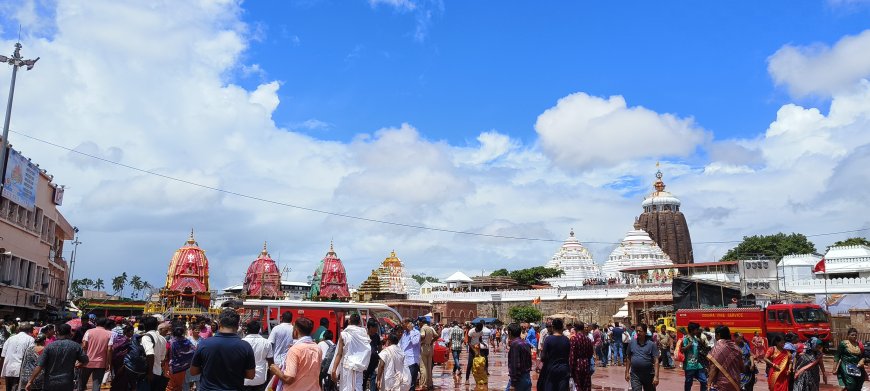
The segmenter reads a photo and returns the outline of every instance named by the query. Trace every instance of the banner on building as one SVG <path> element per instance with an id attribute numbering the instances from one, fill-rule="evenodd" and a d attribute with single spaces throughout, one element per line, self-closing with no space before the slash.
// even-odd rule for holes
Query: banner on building
<path id="1" fill-rule="evenodd" d="M 60 206 L 62 205 L 64 194 L 65 188 L 61 186 L 57 186 L 54 190 L 54 195 L 53 200 L 55 205 Z"/>
<path id="2" fill-rule="evenodd" d="M 7 163 L 2 196 L 7 199 L 17 204 L 30 210 L 34 210 L 36 201 L 39 178 L 39 170 L 36 166 L 14 149 L 10 148 Z"/>
<path id="3" fill-rule="evenodd" d="M 741 260 L 737 263 L 741 281 L 741 291 L 743 295 L 755 295 L 760 294 L 775 295 L 779 293 L 779 286 L 777 262 L 773 260 L 765 260 Z"/>

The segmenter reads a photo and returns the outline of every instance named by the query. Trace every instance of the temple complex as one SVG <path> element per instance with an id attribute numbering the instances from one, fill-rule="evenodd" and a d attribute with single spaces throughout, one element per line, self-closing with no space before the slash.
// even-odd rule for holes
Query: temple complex
<path id="1" fill-rule="evenodd" d="M 351 297 L 347 284 L 345 268 L 335 252 L 333 244 L 331 241 L 329 250 L 312 276 L 311 285 L 309 296 L 310 300 L 325 301 L 348 301 Z"/>
<path id="2" fill-rule="evenodd" d="M 665 185 L 662 179 L 663 175 L 661 171 L 657 171 L 654 186 L 655 191 L 648 195 L 642 203 L 643 212 L 638 218 L 639 228 L 647 232 L 651 238 L 669 257 L 675 264 L 694 263 L 691 239 L 685 217 L 680 210 L 681 203 L 679 199 L 665 190 Z"/>
<path id="3" fill-rule="evenodd" d="M 559 269 L 565 272 L 563 276 L 545 280 L 550 284 L 557 287 L 582 286 L 586 280 L 591 279 L 600 278 L 600 273 L 599 268 L 595 263 L 591 254 L 579 241 L 574 235 L 573 229 L 569 232 L 569 236 L 545 266 L 549 268 Z"/>
<path id="4" fill-rule="evenodd" d="M 184 245 L 176 251 L 170 261 L 165 286 L 159 291 L 160 301 L 165 312 L 169 314 L 191 314 L 208 310 L 211 299 L 211 294 L 209 288 L 209 264 L 204 250 L 200 248 L 195 240 L 193 230 L 191 230 L 190 236 Z"/>
<path id="5" fill-rule="evenodd" d="M 256 260 L 252 262 L 247 270 L 243 286 L 243 293 L 245 298 L 270 299 L 280 299 L 284 297 L 281 285 L 281 274 L 275 262 L 271 258 L 264 243 L 262 251 Z"/>
<path id="6" fill-rule="evenodd" d="M 396 255 L 394 250 L 384 260 L 378 268 L 373 270 L 370 275 L 359 287 L 357 291 L 356 300 L 362 301 L 400 299 L 406 298 L 408 294 L 408 283 L 410 278 L 406 271 L 402 262 Z"/>
<path id="7" fill-rule="evenodd" d="M 602 269 L 602 277 L 606 279 L 614 279 L 618 282 L 627 282 L 625 276 L 620 270 L 635 267 L 660 266 L 673 265 L 673 263 L 667 254 L 651 239 L 649 234 L 640 228 L 640 224 L 636 221 L 633 230 L 629 231 L 620 244 L 611 253 L 608 259 Z"/>

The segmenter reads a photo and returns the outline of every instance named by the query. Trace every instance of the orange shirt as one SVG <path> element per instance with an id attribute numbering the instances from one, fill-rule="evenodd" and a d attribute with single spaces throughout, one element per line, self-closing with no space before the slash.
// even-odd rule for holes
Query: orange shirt
<path id="1" fill-rule="evenodd" d="M 319 377 L 322 354 L 321 349 L 313 341 L 309 340 L 304 341 L 300 340 L 295 343 L 289 350 L 285 359 L 284 374 L 296 378 L 292 384 L 283 384 L 282 391 L 307 391 L 320 389 Z"/>

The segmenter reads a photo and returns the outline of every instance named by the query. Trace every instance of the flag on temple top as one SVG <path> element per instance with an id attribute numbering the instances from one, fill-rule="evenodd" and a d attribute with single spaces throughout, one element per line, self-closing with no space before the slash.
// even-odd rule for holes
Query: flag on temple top
<path id="1" fill-rule="evenodd" d="M 815 273 L 820 273 L 818 272 L 824 273 L 826 272 L 825 261 L 824 257 L 814 266 L 813 271 Z"/>

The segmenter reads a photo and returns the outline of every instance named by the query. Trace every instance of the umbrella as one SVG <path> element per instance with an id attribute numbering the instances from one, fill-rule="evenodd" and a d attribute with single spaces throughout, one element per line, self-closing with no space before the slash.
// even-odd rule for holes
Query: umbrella
<path id="1" fill-rule="evenodd" d="M 66 324 L 70 325 L 72 329 L 72 330 L 76 330 L 80 328 L 82 326 L 81 319 L 82 318 L 74 318 L 66 322 Z"/>

